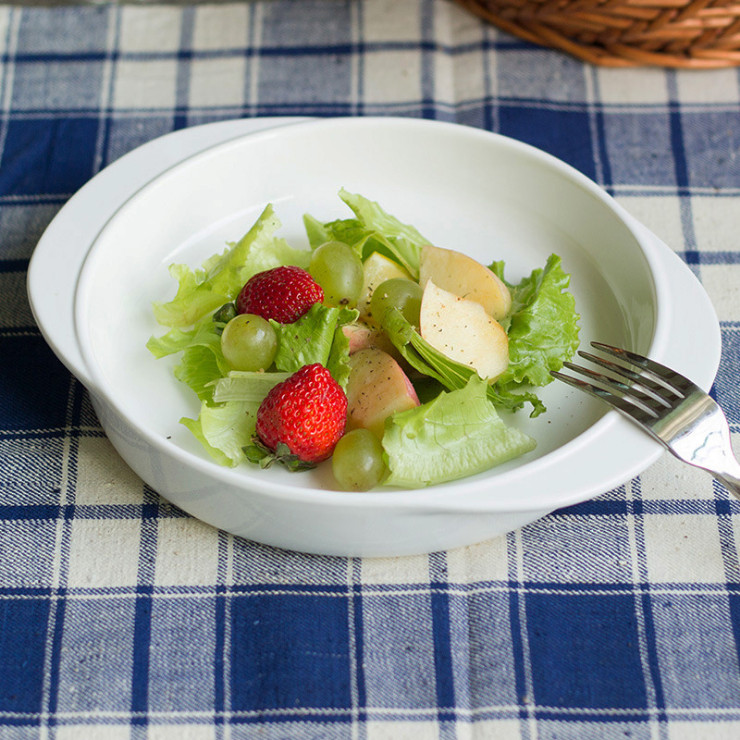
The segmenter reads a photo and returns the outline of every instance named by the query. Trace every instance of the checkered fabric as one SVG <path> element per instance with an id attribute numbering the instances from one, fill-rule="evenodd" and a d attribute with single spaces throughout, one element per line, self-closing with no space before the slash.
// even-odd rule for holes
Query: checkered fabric
<path id="1" fill-rule="evenodd" d="M 664 456 L 640 477 L 592 501 L 555 513 L 516 532 L 459 550 L 406 558 L 361 560 L 301 555 L 247 542 L 203 525 L 161 499 L 124 465 L 103 434 L 83 388 L 56 360 L 33 322 L 24 287 L 29 258 L 42 231 L 69 197 L 100 169 L 131 149 L 173 129 L 229 118 L 284 115 L 398 115 L 448 120 L 496 131 L 539 146 L 588 174 L 679 253 L 704 283 L 721 321 L 724 355 L 713 393 L 725 409 L 740 449 L 740 78 L 738 71 L 678 72 L 659 69 L 599 69 L 499 33 L 446 0 L 266 0 L 239 4 L 27 7 L 0 5 L 0 738 L 73 740 L 263 738 L 396 740 L 437 738 L 723 740 L 740 737 L 740 504 L 708 475 Z"/>

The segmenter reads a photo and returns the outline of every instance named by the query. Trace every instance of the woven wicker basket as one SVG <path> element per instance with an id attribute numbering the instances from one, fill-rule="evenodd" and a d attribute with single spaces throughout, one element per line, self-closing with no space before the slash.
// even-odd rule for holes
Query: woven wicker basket
<path id="1" fill-rule="evenodd" d="M 658 65 L 664 67 L 706 69 L 740 65 L 740 0 L 456 0 L 459 4 L 503 30 L 534 43 L 562 50 L 588 62 L 606 66 Z"/>

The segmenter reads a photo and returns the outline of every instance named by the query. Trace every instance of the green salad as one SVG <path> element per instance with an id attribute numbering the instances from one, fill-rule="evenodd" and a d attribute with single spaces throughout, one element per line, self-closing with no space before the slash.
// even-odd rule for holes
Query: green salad
<path id="1" fill-rule="evenodd" d="M 413 488 L 453 480 L 478 473 L 535 449 L 535 440 L 505 422 L 498 411 L 520 411 L 536 418 L 546 410 L 536 392 L 578 347 L 578 314 L 560 258 L 554 254 L 519 282 L 508 282 L 503 261 L 482 265 L 462 253 L 433 245 L 417 231 L 363 196 L 340 190 L 339 198 L 349 210 L 345 217 L 325 223 L 306 213 L 304 223 L 309 249 L 297 248 L 278 235 L 281 225 L 272 205 L 267 206 L 246 234 L 195 269 L 178 263 L 169 269 L 178 286 L 174 298 L 153 305 L 154 316 L 167 332 L 150 338 L 146 346 L 156 358 L 179 354 L 173 374 L 201 400 L 198 417 L 180 419 L 217 463 L 227 466 L 270 464 L 257 433 L 260 409 L 271 390 L 305 367 L 319 364 L 327 370 L 346 396 L 346 434 L 336 446 L 337 469 L 360 469 L 365 464 L 349 433 L 358 430 L 373 440 L 376 471 L 367 482 L 346 484 L 337 471 L 338 487 L 364 491 L 377 484 Z M 232 347 L 225 345 L 247 284 L 254 277 L 283 266 L 297 266 L 313 277 L 324 293 L 295 322 L 265 318 L 270 345 L 262 367 L 243 369 Z M 258 346 L 243 353 L 254 358 L 265 344 Z"/>

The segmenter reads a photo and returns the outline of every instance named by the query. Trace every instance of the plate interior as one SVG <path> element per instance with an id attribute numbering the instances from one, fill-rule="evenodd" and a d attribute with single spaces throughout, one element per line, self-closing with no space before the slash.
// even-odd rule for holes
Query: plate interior
<path id="1" fill-rule="evenodd" d="M 356 119 L 343 122 L 313 122 L 244 137 L 201 153 L 165 172 L 125 203 L 102 230 L 83 267 L 76 300 L 77 329 L 81 346 L 99 391 L 136 427 L 201 459 L 208 457 L 178 419 L 198 414 L 199 403 L 189 389 L 176 381 L 171 373 L 177 358 L 155 360 L 144 346 L 149 336 L 167 331 L 154 322 L 150 304 L 173 297 L 176 284 L 167 271 L 172 262 L 196 267 L 248 231 L 266 203 L 272 203 L 282 224 L 279 234 L 295 246 L 308 247 L 301 217 L 307 212 L 324 221 L 353 215 L 336 194 L 343 187 L 379 202 L 385 210 L 417 228 L 431 243 L 465 252 L 485 264 L 502 259 L 506 264 L 506 277 L 511 283 L 543 266 L 549 254 L 558 253 L 570 278 L 581 320 L 581 345 L 594 338 L 647 353 L 657 322 L 655 283 L 636 237 L 597 188 L 560 163 L 518 143 L 477 130 L 416 121 L 396 122 Z M 538 440 L 536 451 L 475 478 L 482 481 L 545 456 L 578 439 L 604 415 L 604 407 L 556 382 L 538 391 L 549 411 L 533 420 L 524 410 L 506 419 Z M 236 471 L 248 485 L 264 476 L 309 488 L 329 486 L 326 467 L 298 477 L 279 470 L 257 471 L 245 465 Z"/>

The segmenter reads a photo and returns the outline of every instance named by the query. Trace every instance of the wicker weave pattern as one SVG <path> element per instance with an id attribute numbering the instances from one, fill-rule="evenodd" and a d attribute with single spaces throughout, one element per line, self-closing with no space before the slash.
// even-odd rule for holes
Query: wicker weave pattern
<path id="1" fill-rule="evenodd" d="M 720 0 L 456 0 L 459 4 L 503 30 L 535 43 L 562 50 L 588 62 L 608 66 L 656 65 L 668 67 L 706 69 L 740 65 L 740 1 Z"/>

